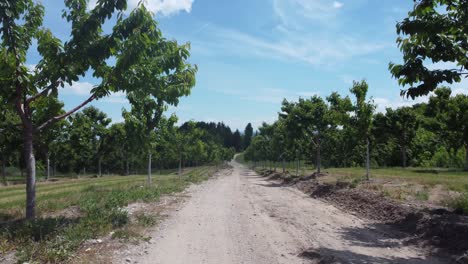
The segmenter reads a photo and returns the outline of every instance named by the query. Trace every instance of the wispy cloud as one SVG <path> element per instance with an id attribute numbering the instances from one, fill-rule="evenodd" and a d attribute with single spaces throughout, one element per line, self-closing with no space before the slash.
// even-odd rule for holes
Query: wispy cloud
<path id="1" fill-rule="evenodd" d="M 272 88 L 263 88 L 247 90 L 237 89 L 225 89 L 217 89 L 213 91 L 235 97 L 245 101 L 252 101 L 260 103 L 280 104 L 284 99 L 291 100 L 296 100 L 301 97 L 304 98 L 310 97 L 318 94 L 318 92 L 312 91 L 297 91 L 299 92 L 284 89 Z"/>
<path id="2" fill-rule="evenodd" d="M 303 20 L 328 24 L 333 22 L 333 18 L 337 16 L 340 8 L 343 7 L 343 3 L 337 1 L 323 0 L 273 0 L 273 8 L 276 15 L 281 21 L 282 24 L 286 27 L 298 29 L 302 28 Z"/>
<path id="3" fill-rule="evenodd" d="M 91 91 L 95 85 L 91 83 L 87 82 L 74 82 L 70 85 L 66 84 L 63 90 L 62 90 L 64 95 L 85 96 L 89 96 L 91 93 Z M 99 100 L 101 102 L 108 103 L 125 104 L 129 102 L 126 98 L 126 94 L 123 92 L 114 92 L 116 93 L 111 93 L 110 95 Z"/>
<path id="4" fill-rule="evenodd" d="M 192 5 L 195 0 L 142 0 L 144 1 L 138 0 L 128 0 L 128 11 L 132 10 L 137 7 L 140 2 L 144 4 L 147 9 L 155 14 L 160 14 L 164 16 L 168 16 L 179 13 L 179 12 L 184 11 L 190 13 L 192 9 Z M 89 8 L 95 7 L 97 3 L 97 0 L 91 0 L 89 4 Z"/>
<path id="5" fill-rule="evenodd" d="M 352 85 L 354 81 L 359 80 L 355 78 L 351 75 L 347 74 L 343 74 L 338 77 L 344 82 L 342 83 L 345 83 L 347 85 L 351 86 Z"/>
<path id="6" fill-rule="evenodd" d="M 101 102 L 119 104 L 128 104 L 129 102 L 127 98 L 126 99 L 126 94 L 123 92 L 115 92 L 117 93 L 112 93 L 108 96 L 103 98 L 100 100 Z"/>
<path id="7" fill-rule="evenodd" d="M 73 82 L 72 85 L 66 84 L 63 90 L 64 95 L 65 94 L 72 95 L 89 95 L 94 85 L 88 82 Z"/>
<path id="8" fill-rule="evenodd" d="M 414 100 L 401 97 L 398 96 L 391 99 L 387 98 L 382 98 L 378 97 L 373 99 L 375 104 L 377 105 L 376 111 L 378 112 L 385 113 L 387 108 L 390 108 L 395 109 L 401 107 L 411 106 L 415 104 L 423 103 L 427 103 L 429 99 L 429 96 L 419 97 Z"/>
<path id="9" fill-rule="evenodd" d="M 255 56 L 264 58 L 294 62 L 301 62 L 317 66 L 333 66 L 344 61 L 358 57 L 363 59 L 380 51 L 393 44 L 371 39 L 367 36 L 363 36 L 334 30 L 329 30 L 335 22 L 340 20 L 339 15 L 344 6 L 343 2 L 327 0 L 273 0 L 272 4 L 273 10 L 273 17 L 277 18 L 278 22 L 272 26 L 271 31 L 263 31 L 257 33 L 253 30 L 240 30 L 207 23 L 202 26 L 201 31 L 197 29 L 197 37 L 192 42 L 193 51 L 205 55 L 221 56 L 230 55 L 250 57 Z"/>
<path id="10" fill-rule="evenodd" d="M 203 32 L 205 37 L 214 39 L 216 41 L 193 41 L 194 51 L 199 51 L 205 54 L 221 55 L 232 54 L 243 56 L 258 56 L 271 59 L 277 59 L 291 61 L 299 61 L 318 66 L 328 65 L 332 65 L 357 56 L 365 56 L 379 51 L 388 46 L 384 43 L 374 43 L 351 36 L 341 36 L 337 38 L 326 36 L 295 34 L 288 32 L 281 32 L 278 40 L 269 39 L 242 32 L 236 30 L 209 25 Z"/>
<path id="11" fill-rule="evenodd" d="M 340 2 L 336 1 L 333 2 L 333 7 L 335 8 L 339 8 L 343 7 L 344 4 Z"/>

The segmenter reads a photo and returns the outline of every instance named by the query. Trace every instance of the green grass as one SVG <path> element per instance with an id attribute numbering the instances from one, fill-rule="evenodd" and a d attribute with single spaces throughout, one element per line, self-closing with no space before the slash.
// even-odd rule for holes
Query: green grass
<path id="1" fill-rule="evenodd" d="M 119 176 L 73 180 L 66 180 L 59 182 L 38 184 L 37 199 L 38 212 L 40 216 L 36 221 L 24 221 L 20 219 L 24 210 L 24 201 L 25 197 L 24 186 L 0 187 L 0 217 L 10 221 L 0 224 L 0 254 L 16 249 L 18 260 L 24 262 L 56 263 L 66 261 L 79 247 L 84 241 L 101 236 L 108 233 L 112 230 L 116 230 L 115 238 L 128 238 L 132 232 L 130 218 L 122 208 L 134 201 L 146 202 L 157 201 L 161 195 L 169 194 L 181 191 L 192 183 L 197 183 L 207 179 L 214 172 L 215 168 L 207 166 L 189 170 L 181 176 L 165 175 L 154 177 L 152 186 L 146 185 L 146 176 Z M 139 213 L 136 217 L 136 225 L 147 227 L 155 224 L 156 220 L 154 216 Z M 79 214 L 72 218 L 56 217 L 49 216 L 71 206 L 79 208 Z"/>
<path id="2" fill-rule="evenodd" d="M 373 188 L 387 196 L 395 199 L 404 200 L 414 200 L 424 202 L 429 200 L 433 203 L 454 208 L 466 212 L 468 209 L 467 205 L 468 181 L 468 172 L 460 169 L 417 168 L 410 168 L 393 167 L 389 168 L 371 168 L 371 179 L 376 180 L 369 184 L 363 186 L 367 188 Z M 321 182 L 335 183 L 339 181 L 345 181 L 349 182 L 352 188 L 362 187 L 361 183 L 365 175 L 365 168 L 354 167 L 350 168 L 322 168 L 322 172 L 327 172 L 329 176 L 320 178 Z M 301 160 L 301 167 L 299 172 L 299 176 L 311 175 L 315 170 L 314 167 Z M 295 174 L 296 166 L 295 162 L 289 162 L 285 163 L 287 171 L 291 174 Z M 264 166 L 267 170 L 270 166 L 270 162 L 263 162 L 257 162 L 257 170 L 261 171 Z M 251 167 L 254 163 L 244 161 L 242 154 L 236 157 L 237 161 Z M 455 191 L 463 196 L 452 200 L 452 194 L 448 191 Z M 282 163 L 277 161 L 278 171 L 281 171 Z M 433 196 L 432 191 L 436 188 L 440 188 L 440 193 L 436 190 Z"/>
<path id="3" fill-rule="evenodd" d="M 413 183 L 424 185 L 429 187 L 433 187 L 436 185 L 441 185 L 445 187 L 449 190 L 460 192 L 468 192 L 468 172 L 460 169 L 417 168 L 408 168 L 404 169 L 399 167 L 393 167 L 389 168 L 371 168 L 371 178 L 386 181 L 395 181 Z M 350 168 L 322 168 L 322 172 L 328 172 L 331 176 L 328 180 L 347 180 L 351 181 L 355 180 L 359 180 L 363 178 L 365 174 L 365 168 L 359 167 L 354 167 Z M 300 176 L 309 175 L 315 171 L 315 168 L 304 161 L 301 161 L 301 165 L 299 173 Z M 293 162 L 286 162 L 285 167 L 290 173 L 294 174 L 296 169 L 296 164 Z M 237 161 L 251 167 L 254 163 L 244 161 L 243 154 L 239 154 L 236 158 Z M 270 162 L 259 161 L 257 164 L 257 168 L 269 168 Z M 276 163 L 279 170 L 281 170 L 282 165 L 280 161 Z M 421 193 L 419 198 L 423 200 L 425 195 Z"/>
<path id="4" fill-rule="evenodd" d="M 41 182 L 37 184 L 36 194 L 39 214 L 45 214 L 49 212 L 75 205 L 81 191 L 90 186 L 96 186 L 118 187 L 122 185 L 135 184 L 145 185 L 147 176 L 140 175 L 138 176 L 130 175 L 132 176 L 106 176 L 99 178 L 62 179 L 61 181 L 51 182 Z M 16 217 L 20 209 L 24 209 L 25 197 L 25 184 L 20 184 L 4 187 L 0 187 L 0 222 L 2 219 L 2 215 L 8 215 Z M 153 175 L 154 184 L 163 183 L 170 181 L 178 177 L 173 174 L 168 175 Z M 193 170 L 192 169 L 186 170 L 184 176 L 191 177 L 192 174 L 201 172 L 206 168 L 204 167 Z"/>
<path id="5" fill-rule="evenodd" d="M 409 168 L 405 169 L 399 168 L 373 168 L 371 171 L 371 178 L 392 181 L 397 181 L 415 183 L 431 187 L 437 185 L 441 185 L 446 187 L 450 190 L 461 192 L 468 191 L 468 172 L 459 170 L 438 169 L 416 168 Z M 323 170 L 329 173 L 329 174 L 338 178 L 345 178 L 353 179 L 362 178 L 365 174 L 365 168 L 328 168 Z"/>

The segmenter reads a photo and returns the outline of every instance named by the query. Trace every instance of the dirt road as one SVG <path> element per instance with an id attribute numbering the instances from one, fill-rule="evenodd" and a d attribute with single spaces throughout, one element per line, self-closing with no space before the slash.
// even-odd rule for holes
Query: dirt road
<path id="1" fill-rule="evenodd" d="M 448 263 L 425 255 L 423 250 L 414 247 L 402 245 L 401 241 L 395 237 L 393 233 L 343 212 L 330 205 L 319 200 L 313 199 L 291 187 L 280 187 L 265 180 L 239 164 L 233 163 L 233 169 L 224 171 L 220 176 L 205 183 L 191 191 L 191 198 L 175 212 L 162 224 L 162 228 L 153 234 L 154 243 L 150 244 L 147 253 L 135 260 L 139 263 L 173 264 L 202 263 L 253 263 L 257 264 L 290 263 Z"/>

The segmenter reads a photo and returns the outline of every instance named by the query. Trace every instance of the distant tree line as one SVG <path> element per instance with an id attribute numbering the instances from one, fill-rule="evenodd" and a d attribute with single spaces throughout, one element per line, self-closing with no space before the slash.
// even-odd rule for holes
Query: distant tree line
<path id="1" fill-rule="evenodd" d="M 335 92 L 325 98 L 315 96 L 295 102 L 284 100 L 277 121 L 272 124 L 263 124 L 259 129 L 258 135 L 253 138 L 251 146 L 245 151 L 245 159 L 252 161 L 268 161 L 280 164 L 284 161 L 293 161 L 306 160 L 320 171 L 320 167 L 387 166 L 397 166 L 406 167 L 410 166 L 456 168 L 468 169 L 468 96 L 463 94 L 453 95 L 449 88 L 438 88 L 429 98 L 428 102 L 395 108 L 387 108 L 384 113 L 375 112 L 376 106 L 371 99 L 365 100 L 368 87 L 366 81 L 356 82 L 350 90 L 353 97 L 343 97 Z"/>
<path id="2" fill-rule="evenodd" d="M 146 171 L 148 163 L 147 154 L 147 147 L 151 146 L 150 150 L 153 169 L 163 169 L 183 167 L 200 165 L 232 159 L 235 152 L 233 145 L 225 145 L 222 138 L 195 122 L 187 122 L 178 128 L 175 124 L 176 120 L 175 116 L 168 118 L 162 117 L 160 123 L 148 140 L 141 140 L 142 137 L 149 135 L 143 130 L 138 130 L 138 121 L 130 112 L 124 113 L 125 118 L 124 122 L 114 123 L 106 114 L 95 107 L 90 106 L 59 122 L 43 132 L 35 141 L 36 147 L 37 167 L 41 174 L 52 176 L 59 173 L 88 174 L 92 173 L 99 176 L 108 173 L 127 175 Z M 17 125 L 18 117 L 2 104 L 0 126 L 1 131 L 0 145 L 2 176 L 5 180 L 7 166 L 11 166 L 24 169 L 25 164 L 21 154 L 22 140 Z M 59 110 L 63 107 L 62 103 L 52 100 Z M 230 132 L 230 128 L 223 124 L 219 124 L 220 128 Z"/>
<path id="3" fill-rule="evenodd" d="M 226 148 L 233 148 L 236 152 L 240 152 L 247 148 L 250 144 L 253 133 L 253 128 L 251 124 L 252 123 L 248 123 L 244 130 L 243 135 L 237 128 L 233 133 L 230 127 L 226 125 L 222 122 L 214 123 L 216 122 L 186 122 L 181 126 L 181 130 L 185 130 L 192 125 L 197 128 L 202 130 L 212 137 L 213 140 L 222 145 Z"/>

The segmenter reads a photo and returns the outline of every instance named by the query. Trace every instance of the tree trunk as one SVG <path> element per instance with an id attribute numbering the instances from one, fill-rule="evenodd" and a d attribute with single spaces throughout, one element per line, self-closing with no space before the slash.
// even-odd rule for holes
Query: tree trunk
<path id="1" fill-rule="evenodd" d="M 406 147 L 404 144 L 402 147 L 402 164 L 403 168 L 406 168 L 407 166 L 407 158 Z"/>
<path id="2" fill-rule="evenodd" d="M 466 143 L 465 146 L 465 171 L 468 171 L 468 143 Z"/>
<path id="3" fill-rule="evenodd" d="M 47 165 L 46 172 L 46 181 L 48 181 L 50 177 L 50 157 L 49 153 L 47 153 L 47 157 L 46 164 L 47 162 L 46 167 Z"/>
<path id="4" fill-rule="evenodd" d="M 370 179 L 370 152 L 369 147 L 370 149 L 370 143 L 369 138 L 366 138 L 366 180 L 369 181 Z"/>
<path id="5" fill-rule="evenodd" d="M 54 178 L 56 175 L 56 162 L 54 159 L 53 166 L 53 171 L 52 174 Z"/>
<path id="6" fill-rule="evenodd" d="M 33 132 L 32 121 L 24 125 L 23 129 L 24 129 L 23 133 L 24 151 L 24 159 L 26 163 L 26 219 L 31 220 L 35 219 L 35 204 L 36 192 L 35 188 L 36 182 L 36 177 L 35 158 L 33 150 Z"/>
<path id="7" fill-rule="evenodd" d="M 3 157 L 2 162 L 2 166 L 1 171 L 2 179 L 5 185 L 7 184 L 6 173 L 6 161 L 5 157 Z"/>
<path id="8" fill-rule="evenodd" d="M 321 146 L 320 141 L 317 146 L 317 173 L 319 174 L 321 171 Z"/>
<path id="9" fill-rule="evenodd" d="M 296 160 L 296 177 L 300 176 L 299 175 L 299 160 Z"/>
<path id="10" fill-rule="evenodd" d="M 284 175 L 285 172 L 285 161 L 283 157 L 282 164 L 282 169 Z"/>
<path id="11" fill-rule="evenodd" d="M 301 175 L 302 163 L 301 165 L 301 160 L 299 157 L 298 162 L 298 167 L 299 175 Z"/>
<path id="12" fill-rule="evenodd" d="M 153 184 L 152 183 L 152 171 L 151 173 L 152 168 L 151 167 L 152 155 L 150 152 L 148 155 L 148 178 L 147 180 L 149 185 Z"/>
<path id="13" fill-rule="evenodd" d="M 128 176 L 130 174 L 129 169 L 129 162 L 127 158 L 126 160 L 126 168 L 125 175 Z"/>
<path id="14" fill-rule="evenodd" d="M 101 162 L 101 157 L 99 157 L 98 160 L 98 177 L 102 177 Z"/>
<path id="15" fill-rule="evenodd" d="M 179 161 L 178 172 L 179 178 L 181 176 L 182 172 L 182 158 L 183 157 L 179 156 Z"/>

